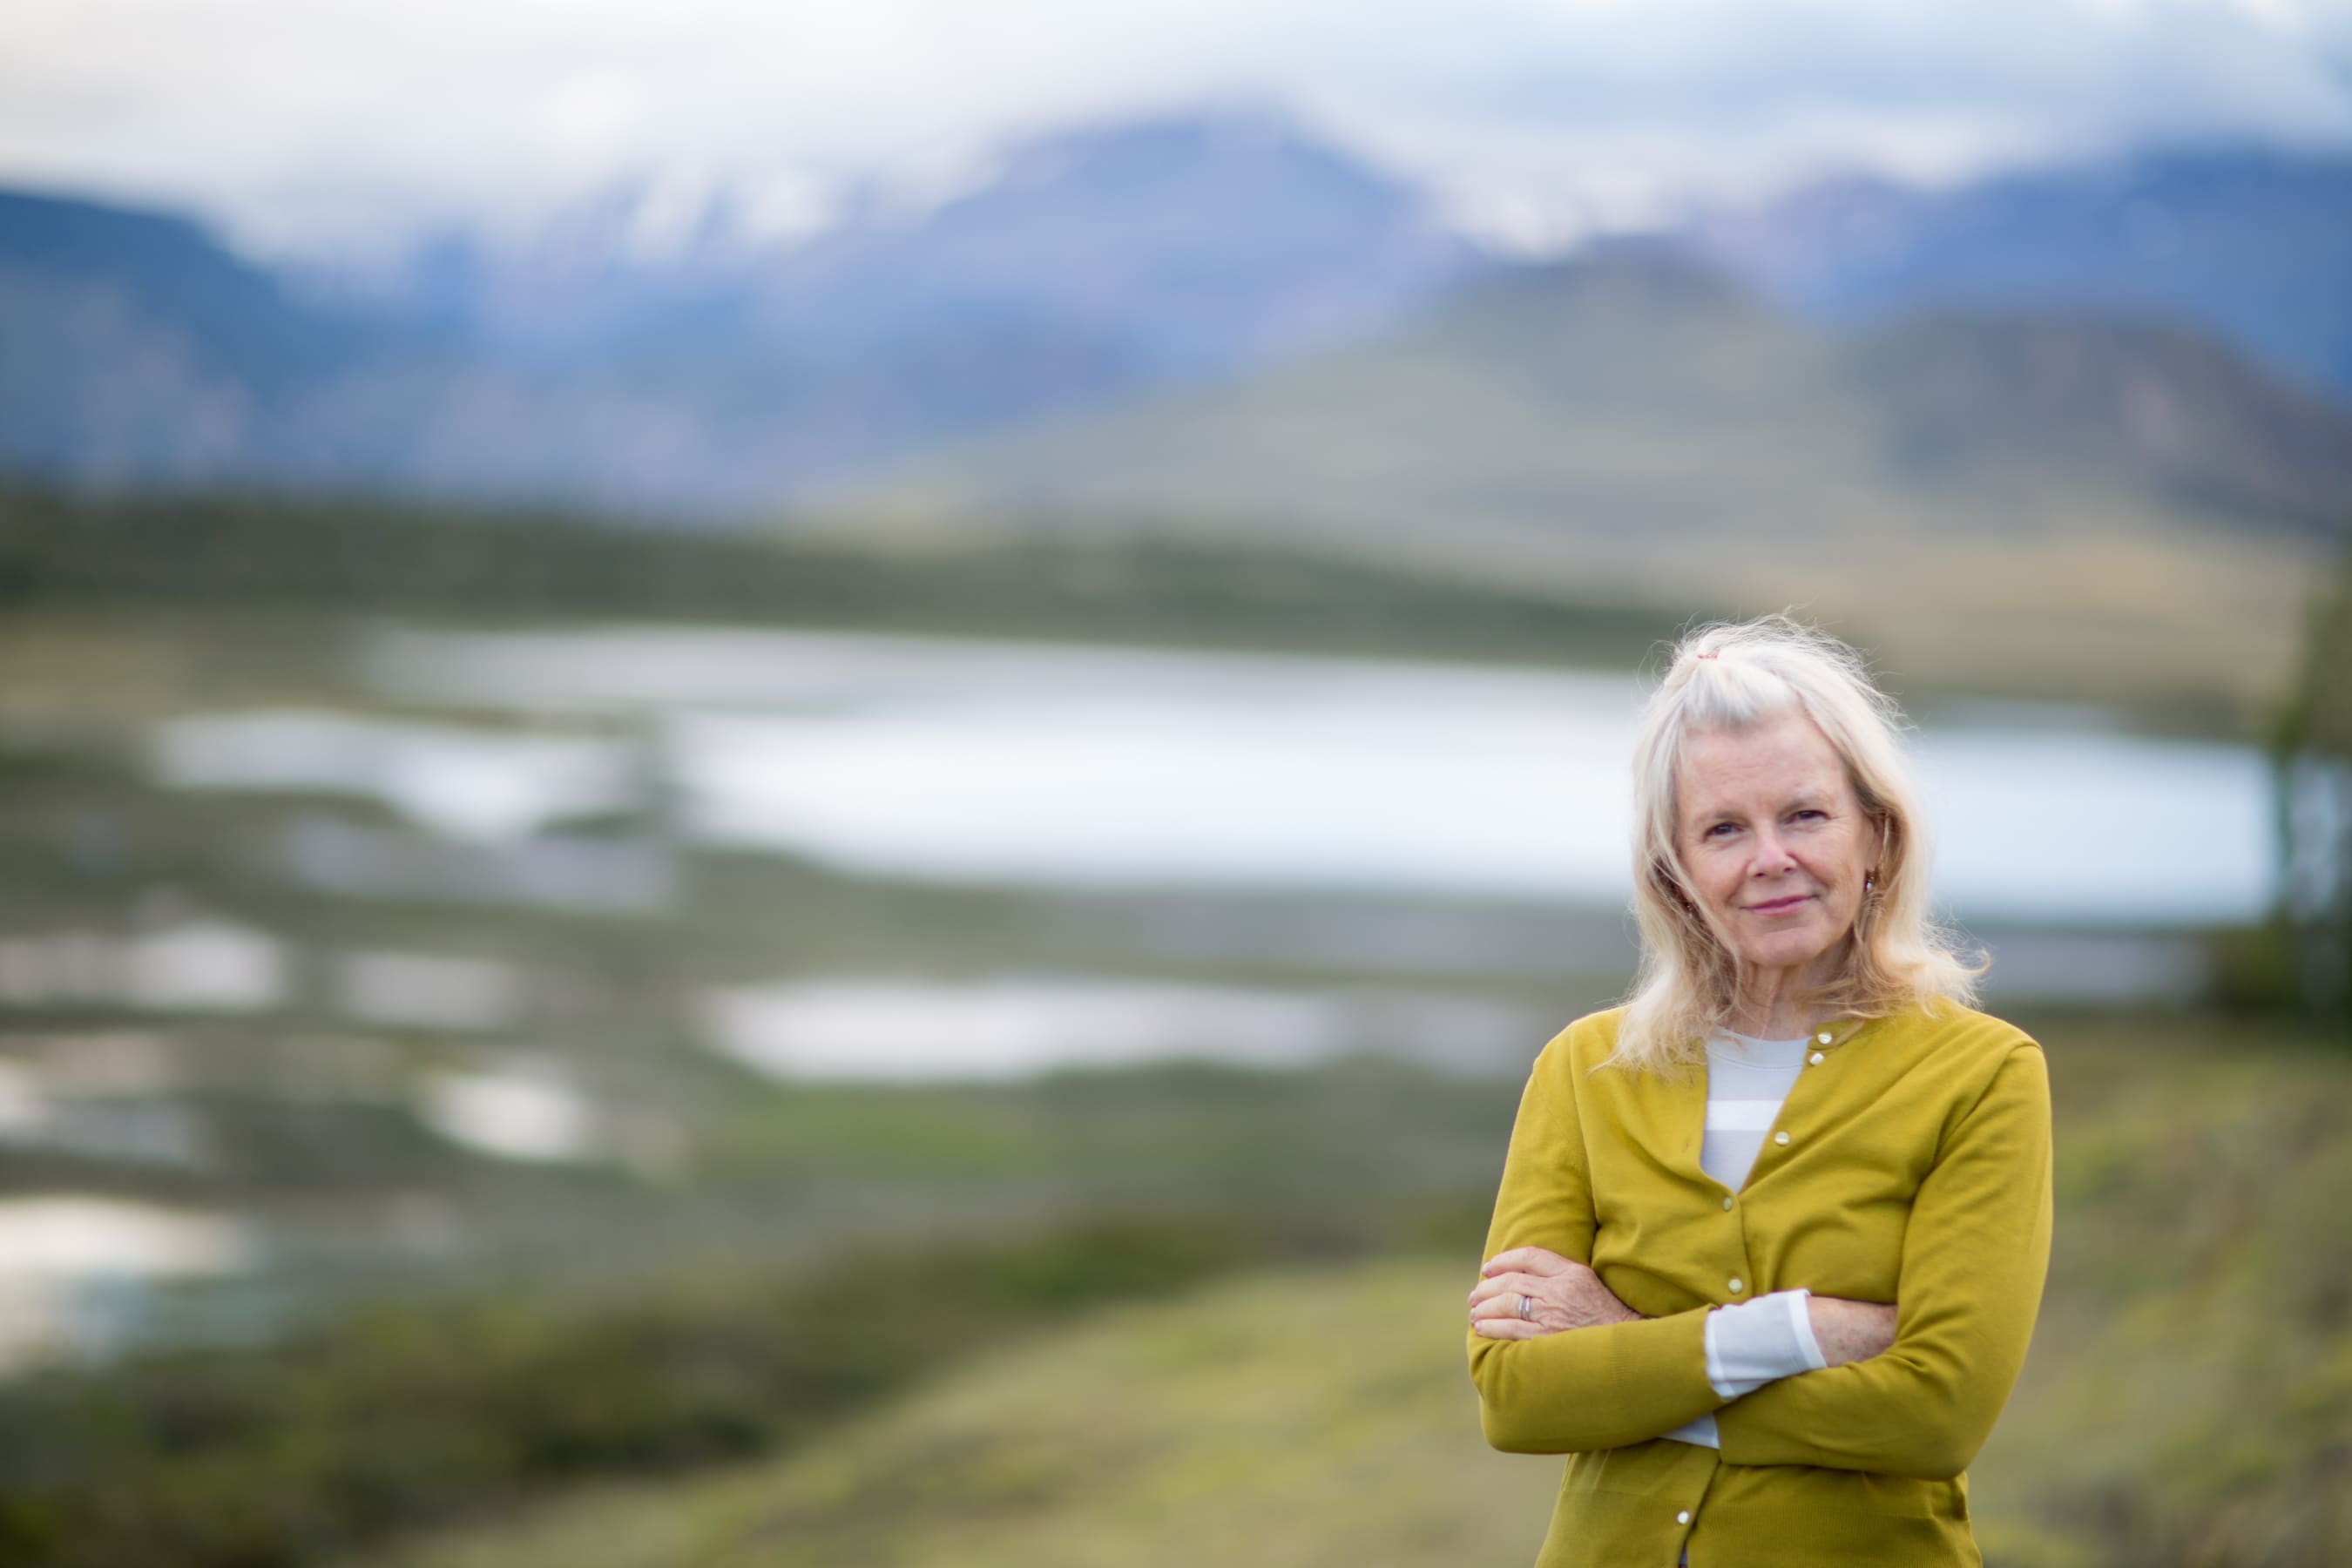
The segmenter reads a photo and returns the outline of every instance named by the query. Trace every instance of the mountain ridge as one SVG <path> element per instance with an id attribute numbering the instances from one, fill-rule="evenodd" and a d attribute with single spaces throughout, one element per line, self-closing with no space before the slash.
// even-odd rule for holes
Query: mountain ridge
<path id="1" fill-rule="evenodd" d="M 2174 319 L 2229 342 L 2270 369 L 2352 403 L 2352 157 L 2246 145 L 2154 147 L 2117 158 L 2011 171 L 1948 190 L 1913 189 L 1881 179 L 1848 176 L 1820 181 L 1767 204 L 1706 212 L 1676 232 L 1782 302 L 1823 321 L 1877 321 L 1932 305 L 2080 310 Z"/>
<path id="2" fill-rule="evenodd" d="M 58 483 L 361 485 L 417 497 L 562 504 L 648 521 L 736 523 L 840 497 L 992 434 L 1117 410 L 1385 340 L 1468 289 L 1495 317 L 1497 353 L 1525 358 L 1526 315 L 1495 305 L 1515 290 L 1560 287 L 1553 264 L 1505 264 L 1464 242 L 1429 195 L 1269 113 L 1173 116 L 1047 133 L 1011 148 L 987 176 L 937 188 L 919 203 L 873 184 L 762 227 L 717 187 L 606 194 L 517 253 L 448 241 L 373 294 L 277 273 L 233 256 L 190 220 L 55 195 L 0 200 L 0 462 Z M 1977 234 L 1976 253 L 2005 255 L 2013 230 L 2044 213 L 2058 237 L 2042 247 L 2049 268 L 2093 267 L 2117 244 L 2173 233 L 2173 255 L 2203 258 L 2178 311 L 2129 293 L 2074 300 L 2061 313 L 2183 320 L 2262 359 L 2279 302 L 2260 297 L 2282 265 L 2307 283 L 2338 259 L 2352 271 L 2352 223 L 2297 205 L 2352 166 L 2325 159 L 2280 171 L 2262 155 L 2216 153 L 2137 184 L 2113 174 L 2057 171 L 1970 195 L 1846 191 L 1692 234 L 1589 246 L 1585 263 L 1615 267 L 1629 302 L 1642 289 L 1706 290 L 1670 247 L 1692 245 L 1760 300 L 1847 326 L 1977 310 L 1986 302 L 1950 268 L 1913 264 L 1929 239 Z M 2126 437 L 2177 403 L 2190 444 L 2239 453 L 2159 465 L 2186 504 L 2227 510 L 2252 493 L 2268 510 L 2308 516 L 2310 484 L 2275 482 L 2333 424 L 2294 411 L 2274 438 L 2257 421 L 2221 417 L 2227 435 L 2198 437 L 2199 421 L 2234 404 L 2270 405 L 2227 357 L 2207 357 L 2222 388 L 2192 399 L 2146 394 L 2098 422 L 2062 409 L 1994 454 L 2096 436 L 2110 471 L 2139 450 Z M 1815 376 L 1801 350 L 1763 341 L 1798 331 L 1721 301 L 1712 345 L 1653 390 L 1697 410 L 1759 404 L 1738 376 Z M 1998 375 L 1955 350 L 1937 393 L 1888 384 L 1900 408 L 2015 426 Z M 1985 476 L 1984 439 L 1912 440 L 1905 459 L 1922 484 Z M 1622 401 L 1656 379 L 1634 352 L 1591 395 Z M 1574 365 L 1529 370 L 1537 395 L 1555 396 L 1577 384 Z M 1472 475 L 1464 505 L 1491 507 L 1507 475 Z M 2226 244 L 2197 237 L 2241 212 L 2245 231 Z M 1860 238 L 1838 213 L 1895 216 Z M 2142 348 L 2123 358 L 2186 363 L 2195 353 Z M 2262 261 L 2288 237 L 2316 237 L 2286 262 Z M 2066 468 L 2063 451 L 2041 450 L 2037 466 Z"/>
<path id="3" fill-rule="evenodd" d="M 1423 195 L 1270 116 L 1164 119 L 1058 133 L 1017 148 L 1002 176 L 919 207 L 869 198 L 801 243 L 719 257 L 688 247 L 675 267 L 634 262 L 619 249 L 632 221 L 625 210 L 585 215 L 573 241 L 506 258 L 442 241 L 407 276 L 346 297 L 373 311 L 365 332 L 232 256 L 185 218 L 65 204 L 53 224 L 114 235 L 114 247 L 43 246 L 41 224 L 0 225 L 0 459 L 54 479 L 132 485 L 239 476 L 297 484 L 374 484 L 415 494 L 539 500 L 724 521 L 940 439 L 1261 362 L 1346 337 L 1441 290 L 1478 258 L 1435 226 Z M 240 299 L 242 331 L 214 332 L 177 306 L 194 284 Z M 141 266 L 168 249 L 173 267 Z"/>

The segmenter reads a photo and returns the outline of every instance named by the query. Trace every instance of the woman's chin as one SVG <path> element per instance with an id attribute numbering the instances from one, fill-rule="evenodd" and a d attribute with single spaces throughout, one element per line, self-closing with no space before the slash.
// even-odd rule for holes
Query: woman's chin
<path id="1" fill-rule="evenodd" d="M 1837 938 L 1822 931 L 1780 931 L 1744 944 L 1739 956 L 1748 969 L 1763 971 L 1803 970 L 1818 963 L 1838 945 Z"/>

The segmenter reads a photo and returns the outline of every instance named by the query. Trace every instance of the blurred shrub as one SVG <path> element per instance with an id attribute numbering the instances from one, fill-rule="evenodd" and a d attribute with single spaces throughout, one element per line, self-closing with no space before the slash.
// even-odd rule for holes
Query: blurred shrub
<path id="1" fill-rule="evenodd" d="M 532 1296 L 374 1309 L 273 1349 L 194 1352 L 99 1372 L 52 1372 L 0 1390 L 0 1561 L 27 1568 L 266 1568 L 311 1562 L 385 1532 L 509 1503 L 525 1493 L 614 1473 L 665 1473 L 788 1445 L 855 1407 L 1008 1334 L 1105 1301 L 1167 1292 L 1237 1266 L 1356 1247 L 1350 1239 L 1237 1217 L 1104 1221 L 994 1247 L 929 1247 L 851 1257 L 800 1280 L 716 1276 L 668 1280 L 636 1300 L 583 1308 Z"/>
<path id="2" fill-rule="evenodd" d="M 998 533 L 923 542 L 766 531 L 725 531 L 625 526 L 541 511 L 495 510 L 346 497 L 222 492 L 176 496 L 83 497 L 0 481 L 0 605 L 283 605 L 305 610 L 623 616 L 1060 636 L 1150 644 L 1194 642 L 1629 663 L 1680 626 L 1679 616 L 1617 602 L 1572 603 L 1548 593 L 1451 580 L 1302 551 L 1108 530 L 1095 537 L 1051 537 L 1009 526 Z"/>

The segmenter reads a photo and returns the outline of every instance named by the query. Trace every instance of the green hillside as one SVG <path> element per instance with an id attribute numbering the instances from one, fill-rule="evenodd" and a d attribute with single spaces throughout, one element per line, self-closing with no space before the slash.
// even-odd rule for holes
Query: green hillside
<path id="1" fill-rule="evenodd" d="M 2280 689 L 2315 566 L 2336 553 L 2352 525 L 2352 415 L 2263 377 L 2222 351 L 2168 328 L 2061 319 L 1941 319 L 1847 340 L 1811 333 L 1686 264 L 1634 256 L 1535 270 L 1467 296 L 1387 339 L 1230 384 L 1172 395 L 950 450 L 838 500 L 846 527 L 931 538 L 1034 531 L 1286 541 L 1464 576 L 1643 605 L 1808 605 L 1884 653 L 1889 666 L 1964 687 L 2022 692 L 2109 687 L 2138 676 L 2195 700 L 2260 707 Z"/>
<path id="2" fill-rule="evenodd" d="M 973 1362 L 782 1458 L 691 1479 L 591 1493 L 373 1560 L 369 1568 L 647 1568 L 689 1562 L 717 1568 L 1139 1568 L 1214 1562 L 1286 1567 L 1525 1563 L 1541 1536 L 1556 1465 L 1486 1450 L 1460 1362 L 1459 1311 L 1470 1259 L 1465 1256 L 1272 1269 L 1163 1303 L 1117 1307 L 1046 1338 Z M 2227 1050 L 2194 1027 L 2074 1022 L 2048 1026 L 2060 1126 L 2058 1248 L 2033 1355 L 2003 1422 L 1972 1471 L 1972 1502 L 1990 1563 L 2012 1568 L 2305 1568 L 2341 1563 L 2352 1542 L 2352 1283 L 2336 1202 L 2352 1185 L 2352 1063 L 2339 1054 L 2241 1039 Z M 882 1286 L 953 1299 L 946 1279 Z"/>
<path id="3" fill-rule="evenodd" d="M 565 1563 L 593 1568 L 658 1568 L 679 1563 L 1095 1568 L 1108 1564 L 1512 1563 L 1532 1560 L 1558 1472 L 1553 1463 L 1494 1455 L 1478 1438 L 1475 1401 L 1458 1363 L 1459 1265 L 1410 1259 L 1337 1271 L 1286 1271 L 1238 1281 L 1178 1303 L 1108 1313 L 1064 1338 L 969 1367 L 797 1458 L 677 1488 L 621 1490 L 545 1513 L 511 1531 L 467 1537 L 386 1560 L 399 1568 L 491 1568 L 491 1564 Z"/>

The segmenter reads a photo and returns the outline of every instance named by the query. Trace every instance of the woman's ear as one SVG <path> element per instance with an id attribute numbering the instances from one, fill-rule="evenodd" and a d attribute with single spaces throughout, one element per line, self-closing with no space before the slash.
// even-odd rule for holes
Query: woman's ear
<path id="1" fill-rule="evenodd" d="M 1653 883 L 1668 901 L 1687 912 L 1696 915 L 1698 910 L 1682 884 L 1682 880 L 1672 865 L 1664 859 L 1655 859 L 1651 863 L 1650 873 Z"/>

